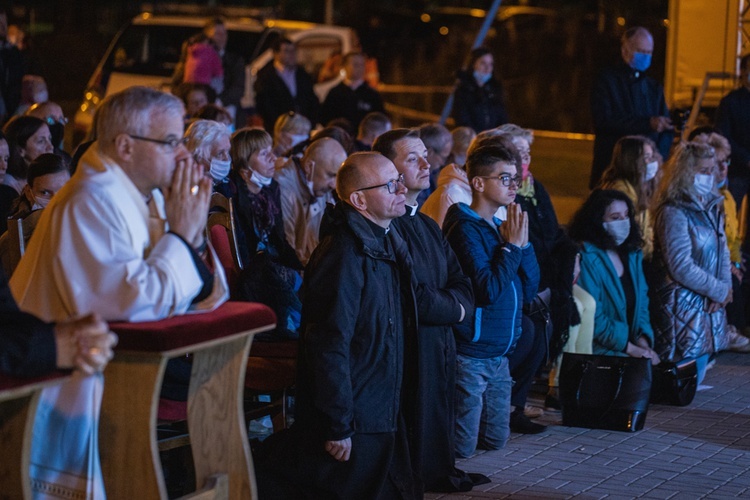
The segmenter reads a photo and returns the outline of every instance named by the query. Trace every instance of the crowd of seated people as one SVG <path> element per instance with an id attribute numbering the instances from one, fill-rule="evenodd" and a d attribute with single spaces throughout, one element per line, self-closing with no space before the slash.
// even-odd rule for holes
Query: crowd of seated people
<path id="1" fill-rule="evenodd" d="M 695 358 L 701 385 L 713 355 L 723 350 L 750 351 L 741 296 L 744 269 L 737 219 L 737 204 L 726 189 L 729 144 L 717 131 L 703 131 L 662 159 L 650 139 L 637 135 L 620 138 L 599 184 L 565 228 L 560 225 L 548 192 L 531 171 L 533 132 L 508 122 L 477 134 L 466 126 L 450 131 L 436 122 L 413 130 L 391 129 L 390 117 L 378 111 L 362 116 L 356 137 L 334 124 L 321 129 L 316 116 L 304 117 L 297 94 L 271 87 L 309 84 L 296 65 L 292 43 L 283 38 L 275 48 L 277 67 L 270 65 L 261 90 L 273 94 L 275 109 L 264 109 L 264 128 L 235 127 L 231 115 L 214 102 L 211 87 L 186 80 L 176 97 L 139 89 L 167 116 L 161 129 L 126 120 L 116 126 L 120 93 L 97 126 L 98 141 L 82 156 L 83 170 L 48 211 L 47 204 L 72 177 L 67 157 L 54 151 L 49 120 L 28 115 L 10 119 L 0 136 L 0 225 L 12 218 L 43 217 L 38 238 L 25 233 L 31 249 L 17 272 L 5 265 L 15 298 L 58 327 L 25 316 L 52 355 L 30 367 L 30 350 L 17 340 L 0 343 L 0 368 L 22 374 L 72 365 L 87 373 L 103 370 L 115 341 L 99 318 L 73 319 L 104 298 L 68 310 L 65 296 L 52 308 L 29 282 L 46 273 L 36 266 L 55 251 L 41 241 L 78 253 L 84 252 L 54 230 L 52 219 L 85 233 L 87 223 L 108 234 L 103 222 L 76 218 L 75 203 L 91 218 L 102 195 L 94 177 L 105 170 L 117 182 L 130 178 L 128 203 L 143 208 L 144 222 L 164 212 L 167 223 L 154 241 L 150 224 L 141 223 L 147 256 L 120 241 L 147 268 L 159 252 L 174 253 L 196 269 L 188 291 L 172 267 L 151 280 L 174 280 L 168 291 L 178 299 L 152 314 L 145 305 L 123 305 L 127 318 L 159 318 L 210 299 L 219 281 L 203 236 L 212 192 L 225 196 L 233 208 L 238 256 L 245 265 L 229 295 L 236 300 L 259 302 L 272 307 L 279 321 L 270 339 L 299 339 L 305 379 L 299 388 L 304 411 L 320 412 L 312 428 L 305 422 L 268 441 L 258 456 L 261 491 L 293 497 L 307 487 L 334 495 L 338 486 L 310 480 L 309 473 L 280 476 L 272 467 L 288 437 L 303 433 L 315 452 L 313 466 L 339 471 L 349 494 L 373 487 L 365 496 L 375 498 L 398 490 L 403 498 L 418 498 L 426 491 L 467 491 L 487 478 L 455 469 L 455 458 L 505 446 L 511 432 L 531 434 L 547 430 L 532 420 L 544 412 L 526 403 L 530 386 L 545 366 L 552 367 L 546 408 L 557 409 L 555 368 L 562 352 L 648 358 L 653 365 Z M 394 420 L 380 428 L 367 413 L 378 398 L 389 400 Z M 369 383 L 334 380 L 319 371 L 334 360 L 347 365 L 342 376 L 357 372 Z M 356 450 L 367 443 L 378 447 L 378 466 L 361 462 Z M 551 311 L 551 328 L 539 323 L 533 304 L 543 299 Z M 374 314 L 371 325 L 361 325 L 358 308 L 366 299 Z M 339 329 L 360 328 L 384 343 L 364 341 Z M 439 428 L 451 435 L 428 445 L 424 430 Z M 144 167 L 150 162 L 171 167 L 161 178 Z M 305 308 L 310 303 L 329 305 L 338 317 Z M 424 331 L 450 332 L 439 342 L 423 340 Z M 440 404 L 425 402 L 438 388 L 438 377 L 445 394 Z M 170 153 L 162 164 L 153 150 L 146 157 L 139 146 Z M 338 404 L 334 419 L 316 400 Z M 109 275 L 114 282 L 128 282 L 130 270 Z M 426 255 L 440 255 L 436 268 L 425 269 Z M 364 297 L 377 280 L 386 294 Z M 95 189 L 95 201 L 80 199 L 80 189 Z M 50 271 L 45 279 L 66 281 L 68 274 Z M 150 290 L 133 291 L 136 300 L 150 301 Z M 347 284 L 341 295 L 332 294 L 331 283 Z M 82 256 L 108 267 L 100 254 Z M 173 215 L 180 203 L 189 204 L 180 218 Z M 104 320 L 124 318 L 107 308 Z M 331 249 L 333 241 L 346 242 L 346 248 Z M 0 255 L 9 241 L 0 236 Z M 307 284 L 306 269 L 316 271 Z"/>

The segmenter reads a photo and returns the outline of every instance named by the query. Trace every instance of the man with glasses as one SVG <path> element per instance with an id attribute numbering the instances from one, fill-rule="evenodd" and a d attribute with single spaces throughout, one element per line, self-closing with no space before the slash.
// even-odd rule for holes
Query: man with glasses
<path id="1" fill-rule="evenodd" d="M 520 163 L 515 148 L 500 141 L 487 141 L 468 151 L 467 172 L 472 191 L 472 205 L 458 203 L 448 209 L 443 229 L 464 271 L 472 281 L 475 298 L 475 312 L 469 320 L 455 326 L 457 349 L 456 402 L 456 456 L 469 457 L 478 449 L 498 449 L 504 447 L 510 434 L 510 404 L 512 381 L 509 368 L 509 358 L 521 334 L 522 306 L 535 298 L 539 281 L 539 269 L 528 233 L 528 217 L 515 202 L 516 193 L 521 184 Z M 507 220 L 502 222 L 494 216 L 500 206 L 507 206 Z"/>
<path id="2" fill-rule="evenodd" d="M 260 498 L 422 498 L 414 490 L 402 414 L 402 382 L 406 371 L 404 355 L 407 339 L 414 339 L 416 322 L 408 251 L 399 235 L 392 228 L 392 221 L 404 214 L 406 189 L 403 178 L 388 159 L 377 153 L 364 152 L 351 155 L 337 173 L 336 189 L 341 202 L 328 211 L 329 222 L 321 231 L 321 241 L 308 263 L 303 282 L 303 305 L 295 423 L 289 431 L 276 434 L 263 442 L 267 452 L 257 462 Z"/>

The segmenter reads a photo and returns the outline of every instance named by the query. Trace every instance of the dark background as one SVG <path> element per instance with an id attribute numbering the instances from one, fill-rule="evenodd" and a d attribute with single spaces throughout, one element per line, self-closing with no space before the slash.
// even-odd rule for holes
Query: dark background
<path id="1" fill-rule="evenodd" d="M 518 13 L 505 20 L 495 22 L 485 42 L 496 56 L 496 71 L 505 85 L 507 104 L 512 121 L 530 128 L 571 132 L 592 132 L 589 105 L 590 84 L 598 68 L 619 58 L 619 36 L 631 25 L 645 25 L 655 36 L 654 62 L 650 74 L 661 81 L 663 76 L 668 0 L 504 0 L 500 12 L 501 16 Z M 358 31 L 364 50 L 378 59 L 382 82 L 390 84 L 451 85 L 468 52 L 482 20 L 463 13 L 470 8 L 489 9 L 490 1 L 444 1 L 440 2 L 383 0 L 376 1 L 334 0 L 336 24 L 351 26 Z M 167 2 L 144 2 L 120 0 L 89 2 L 69 0 L 27 0 L 6 4 L 10 23 L 24 27 L 31 42 L 28 57 L 31 72 L 43 75 L 48 83 L 50 98 L 60 103 L 71 118 L 81 99 L 88 80 L 115 33 L 130 19 L 143 10 L 164 6 Z M 282 0 L 278 2 L 184 2 L 210 7 L 218 4 L 264 7 L 272 14 L 283 18 L 323 22 L 324 0 Z M 444 93 L 430 96 L 388 96 L 392 102 L 439 114 L 445 101 Z"/>

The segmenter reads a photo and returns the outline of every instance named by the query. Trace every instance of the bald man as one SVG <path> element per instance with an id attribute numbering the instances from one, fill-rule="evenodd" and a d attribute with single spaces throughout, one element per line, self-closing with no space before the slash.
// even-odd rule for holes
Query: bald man
<path id="1" fill-rule="evenodd" d="M 415 335 L 416 319 L 408 250 L 396 231 L 389 231 L 391 221 L 405 213 L 405 188 L 402 178 L 391 161 L 378 153 L 364 152 L 351 155 L 339 170 L 336 187 L 342 201 L 326 212 L 331 220 L 306 269 L 303 285 L 303 307 L 295 421 L 289 432 L 277 434 L 267 439 L 271 448 L 270 459 L 259 459 L 259 496 L 270 498 L 329 498 L 376 499 L 421 498 L 414 489 L 401 409 L 405 340 Z M 268 472 L 273 474 L 275 488 L 269 488 Z"/>
<path id="2" fill-rule="evenodd" d="M 305 151 L 303 158 L 292 157 L 274 176 L 280 186 L 282 211 L 286 238 L 295 251 L 301 263 L 306 265 L 313 251 L 318 246 L 320 225 L 326 205 L 335 202 L 333 195 L 338 169 L 346 159 L 346 153 L 340 143 L 330 138 L 322 138 L 312 142 Z"/>
<path id="3" fill-rule="evenodd" d="M 591 96 L 592 113 L 595 135 L 594 154 L 589 187 L 594 188 L 598 184 L 602 174 L 610 162 L 614 145 L 621 137 L 629 135 L 644 135 L 654 141 L 662 157 L 666 160 L 673 140 L 673 128 L 664 96 L 662 84 L 644 74 L 650 66 L 654 45 L 652 34 L 643 27 L 632 27 L 625 32 L 621 39 L 621 61 L 615 67 L 607 68 L 600 73 L 594 83 Z"/>

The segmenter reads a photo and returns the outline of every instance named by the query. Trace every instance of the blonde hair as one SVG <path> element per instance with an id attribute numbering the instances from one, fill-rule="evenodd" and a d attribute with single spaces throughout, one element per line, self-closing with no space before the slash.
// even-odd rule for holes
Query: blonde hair
<path id="1" fill-rule="evenodd" d="M 506 123 L 496 128 L 497 131 L 503 134 L 507 134 L 512 138 L 519 137 L 524 139 L 531 145 L 534 139 L 533 136 L 533 131 L 530 129 L 525 129 L 515 124 L 510 123 Z"/>
<path id="2" fill-rule="evenodd" d="M 276 137 L 282 132 L 286 132 L 295 135 L 309 135 L 311 130 L 311 123 L 309 119 L 299 113 L 289 112 L 281 115 L 277 118 L 274 127 L 274 137 Z"/>
<path id="3" fill-rule="evenodd" d="M 694 177 L 698 170 L 700 159 L 715 158 L 714 148 L 706 144 L 692 143 L 681 143 L 676 149 L 664 167 L 664 174 L 659 185 L 655 202 L 657 207 L 667 203 L 680 201 L 689 198 L 694 182 Z"/>
<path id="4" fill-rule="evenodd" d="M 731 147 L 729 141 L 723 136 L 717 133 L 708 134 L 700 134 L 694 138 L 692 142 L 702 144 L 706 144 L 714 148 L 714 149 L 717 154 L 724 153 L 727 158 L 731 155 Z"/>
<path id="5" fill-rule="evenodd" d="M 271 137 L 264 129 L 255 127 L 246 127 L 235 132 L 231 137 L 231 149 L 232 169 L 236 172 L 249 168 L 249 160 L 252 155 L 264 148 L 273 146 Z"/>

